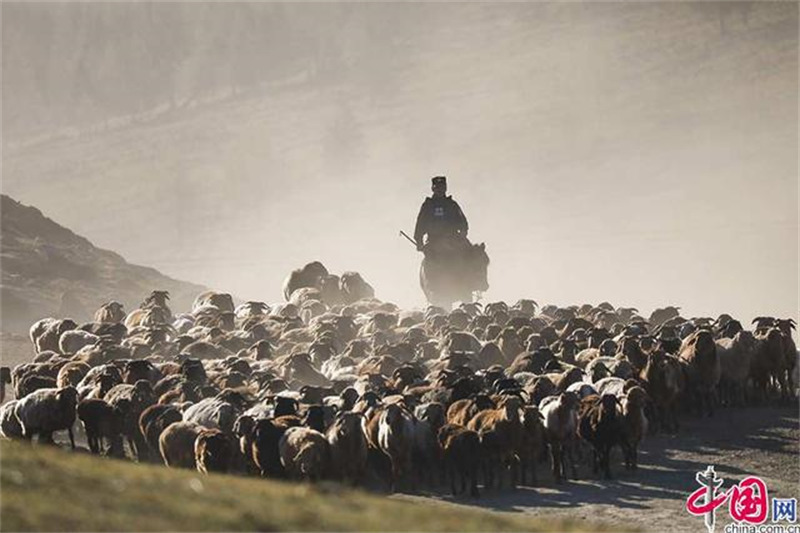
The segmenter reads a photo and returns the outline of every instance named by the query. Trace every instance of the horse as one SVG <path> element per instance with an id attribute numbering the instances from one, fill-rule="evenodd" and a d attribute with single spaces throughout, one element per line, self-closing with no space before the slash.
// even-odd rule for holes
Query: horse
<path id="1" fill-rule="evenodd" d="M 420 280 L 420 285 L 429 303 L 449 310 L 454 302 L 472 302 L 476 294 L 488 289 L 488 272 L 489 258 L 486 252 L 484 243 L 476 244 L 467 244 L 461 249 L 444 254 L 426 253 L 421 263 L 419 276 Z"/>

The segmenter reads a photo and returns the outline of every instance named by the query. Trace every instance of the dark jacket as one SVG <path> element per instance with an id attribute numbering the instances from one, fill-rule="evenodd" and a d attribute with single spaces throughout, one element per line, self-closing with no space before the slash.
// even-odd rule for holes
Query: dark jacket
<path id="1" fill-rule="evenodd" d="M 437 240 L 441 238 L 448 238 L 458 235 L 466 237 L 468 229 L 468 223 L 460 207 L 450 195 L 441 198 L 427 197 L 422 205 L 417 219 L 414 238 L 418 244 L 423 245 L 423 236 L 427 234 L 428 242 Z"/>

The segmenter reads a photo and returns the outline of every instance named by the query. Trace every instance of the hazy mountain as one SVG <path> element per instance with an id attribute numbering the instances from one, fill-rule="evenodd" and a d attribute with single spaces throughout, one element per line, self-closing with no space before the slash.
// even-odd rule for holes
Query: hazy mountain
<path id="1" fill-rule="evenodd" d="M 48 218 L 34 207 L 22 204 L 2 194 L 0 256 L 2 264 L 2 282 L 0 286 L 2 305 L 0 328 L 3 332 L 25 332 L 35 320 L 48 316 L 70 317 L 79 321 L 88 320 L 99 306 L 110 300 L 122 301 L 128 311 L 133 310 L 152 289 L 169 290 L 174 310 L 187 309 L 196 295 L 206 289 L 201 286 L 167 277 L 152 268 L 131 264 L 114 252 L 95 247 L 91 242 Z"/>

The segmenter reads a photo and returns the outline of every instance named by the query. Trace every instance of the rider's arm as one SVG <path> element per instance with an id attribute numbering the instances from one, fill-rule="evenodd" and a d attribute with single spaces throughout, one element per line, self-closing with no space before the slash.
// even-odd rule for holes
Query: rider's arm
<path id="1" fill-rule="evenodd" d="M 466 218 L 457 202 L 453 201 L 455 206 L 456 216 L 456 228 L 462 235 L 466 236 L 468 231 L 468 223 Z"/>
<path id="2" fill-rule="evenodd" d="M 427 230 L 427 224 L 428 220 L 426 205 L 427 207 L 427 202 L 421 206 L 417 219 L 414 234 L 414 239 L 416 242 L 419 250 L 423 244 L 423 238 Z"/>

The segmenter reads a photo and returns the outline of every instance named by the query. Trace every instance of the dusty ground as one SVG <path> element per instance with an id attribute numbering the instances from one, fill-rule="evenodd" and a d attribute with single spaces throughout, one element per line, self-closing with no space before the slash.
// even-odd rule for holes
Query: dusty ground
<path id="1" fill-rule="evenodd" d="M 545 465 L 540 465 L 540 485 L 535 488 L 522 488 L 513 493 L 486 493 L 477 501 L 446 496 L 398 496 L 404 499 L 434 499 L 448 505 L 480 506 L 494 510 L 517 512 L 550 517 L 566 517 L 661 532 L 701 531 L 703 521 L 686 513 L 684 507 L 685 498 L 697 487 L 694 480 L 695 473 L 713 464 L 727 487 L 750 474 L 761 476 L 767 484 L 771 496 L 797 496 L 800 479 L 800 423 L 798 405 L 717 410 L 715 417 L 702 419 L 687 415 L 681 417 L 681 428 L 679 434 L 649 436 L 642 445 L 639 472 L 627 473 L 619 463 L 612 467 L 616 478 L 609 482 L 592 478 L 585 466 L 579 471 L 583 479 L 556 486 L 550 478 Z M 30 343 L 25 337 L 2 335 L 0 339 L 0 359 L 3 365 L 15 365 L 31 359 Z M 717 531 L 726 524 L 727 509 L 717 514 Z"/>
<path id="2" fill-rule="evenodd" d="M 750 474 L 761 476 L 767 484 L 770 495 L 782 497 L 797 496 L 800 477 L 798 406 L 772 407 L 719 410 L 712 419 L 703 419 L 684 416 L 679 434 L 674 436 L 662 435 L 648 437 L 641 450 L 639 471 L 632 474 L 625 472 L 621 465 L 612 466 L 616 479 L 608 482 L 591 478 L 554 486 L 548 475 L 537 488 L 522 488 L 512 494 L 487 494 L 476 502 L 446 498 L 436 498 L 448 504 L 475 505 L 496 510 L 521 512 L 539 516 L 566 516 L 652 531 L 688 532 L 704 530 L 702 519 L 691 516 L 684 509 L 685 498 L 696 488 L 695 473 L 709 465 L 714 465 L 726 488 Z M 717 514 L 717 532 L 729 522 L 726 508 Z M 580 473 L 587 478 L 589 469 L 584 468 Z"/>

